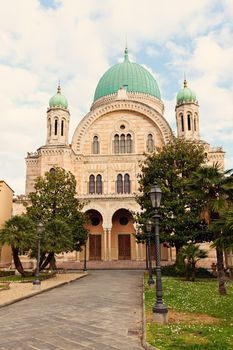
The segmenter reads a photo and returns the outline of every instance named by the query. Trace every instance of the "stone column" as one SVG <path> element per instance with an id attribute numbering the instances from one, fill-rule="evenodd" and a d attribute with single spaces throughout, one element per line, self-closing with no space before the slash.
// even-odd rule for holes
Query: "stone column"
<path id="1" fill-rule="evenodd" d="M 103 260 L 106 261 L 107 259 L 107 236 L 108 230 L 109 229 L 105 228 L 103 230 L 103 250 L 104 248 Z"/>
<path id="2" fill-rule="evenodd" d="M 108 260 L 111 261 L 111 230 L 112 229 L 108 228 Z"/>

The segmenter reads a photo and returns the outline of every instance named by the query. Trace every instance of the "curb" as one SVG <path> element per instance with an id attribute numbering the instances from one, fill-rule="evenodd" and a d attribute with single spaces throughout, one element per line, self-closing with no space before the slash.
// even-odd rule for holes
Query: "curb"
<path id="1" fill-rule="evenodd" d="M 144 279 L 144 275 L 143 278 L 143 283 L 142 300 L 142 345 L 144 349 L 149 350 L 159 350 L 159 349 L 152 346 L 146 341 L 146 320 L 145 303 L 145 290 Z"/>
<path id="2" fill-rule="evenodd" d="M 32 297 L 46 292 L 51 290 L 65 285 L 73 282 L 77 280 L 85 277 L 89 275 L 88 274 L 86 271 L 86 273 L 72 280 L 64 282 L 61 283 L 50 287 L 43 290 L 40 290 L 34 293 L 29 294 L 19 298 L 14 299 L 11 301 L 1 304 L 0 303 L 0 308 L 4 308 L 5 307 L 13 304 L 18 302 Z"/>

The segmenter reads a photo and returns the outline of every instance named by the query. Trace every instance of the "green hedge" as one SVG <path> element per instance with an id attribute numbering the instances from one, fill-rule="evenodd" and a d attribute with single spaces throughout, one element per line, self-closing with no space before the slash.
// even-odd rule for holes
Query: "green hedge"
<path id="1" fill-rule="evenodd" d="M 172 265 L 162 266 L 161 268 L 162 274 L 163 276 L 180 277 L 185 277 L 185 271 L 183 271 L 177 267 L 178 266 L 174 264 Z M 201 267 L 196 269 L 196 277 L 199 278 L 212 278 L 214 277 L 213 274 L 206 269 Z"/>
<path id="2" fill-rule="evenodd" d="M 0 277 L 10 276 L 15 275 L 15 270 L 0 270 Z"/>

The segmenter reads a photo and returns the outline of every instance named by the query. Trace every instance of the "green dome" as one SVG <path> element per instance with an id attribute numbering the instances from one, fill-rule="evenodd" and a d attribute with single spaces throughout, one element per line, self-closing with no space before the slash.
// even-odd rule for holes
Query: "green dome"
<path id="1" fill-rule="evenodd" d="M 66 109 L 68 108 L 68 103 L 66 98 L 61 94 L 61 89 L 59 84 L 57 91 L 57 93 L 51 98 L 50 98 L 49 102 L 49 106 L 50 108 L 55 107 L 60 107 Z"/>
<path id="2" fill-rule="evenodd" d="M 184 87 L 178 92 L 177 97 L 177 104 L 179 104 L 187 102 L 196 102 L 197 100 L 195 92 L 191 90 L 191 89 L 187 87 L 187 82 L 188 81 L 184 80 Z"/>
<path id="3" fill-rule="evenodd" d="M 129 61 L 127 47 L 125 50 L 124 62 L 116 64 L 109 69 L 101 78 L 96 88 L 94 97 L 94 101 L 104 96 L 115 93 L 123 86 L 128 92 L 136 92 L 148 94 L 153 96 L 159 99 L 161 99 L 159 88 L 156 81 L 149 71 L 148 71 L 140 65 Z"/>

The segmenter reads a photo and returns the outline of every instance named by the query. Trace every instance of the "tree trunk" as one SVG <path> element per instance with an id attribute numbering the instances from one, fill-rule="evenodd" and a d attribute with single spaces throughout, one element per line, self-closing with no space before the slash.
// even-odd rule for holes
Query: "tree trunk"
<path id="1" fill-rule="evenodd" d="M 189 281 L 190 280 L 189 271 L 189 264 L 185 264 L 185 269 L 186 281 Z"/>
<path id="2" fill-rule="evenodd" d="M 192 276 L 191 279 L 193 283 L 195 281 L 195 277 L 196 269 L 195 263 L 192 263 L 192 268 L 191 266 L 192 272 Z"/>
<path id="3" fill-rule="evenodd" d="M 225 280 L 224 265 L 224 261 L 223 250 L 220 248 L 216 248 L 217 258 L 217 268 L 218 276 L 219 290 L 219 294 L 221 295 L 225 295 L 227 294 L 225 286 Z"/>
<path id="4" fill-rule="evenodd" d="M 44 269 L 51 261 L 54 257 L 54 252 L 50 252 L 45 259 L 42 264 L 41 264 L 39 269 L 40 271 Z"/>
<path id="5" fill-rule="evenodd" d="M 50 262 L 49 267 L 50 270 L 56 270 L 57 269 L 56 264 L 56 260 L 54 255 Z"/>
<path id="6" fill-rule="evenodd" d="M 176 265 L 178 265 L 179 264 L 178 257 L 179 252 L 182 247 L 182 245 L 180 244 L 175 244 L 176 254 L 175 266 Z"/>
<path id="7" fill-rule="evenodd" d="M 17 248 L 12 247 L 13 257 L 14 262 L 15 266 L 15 267 L 19 273 L 23 276 L 27 275 L 26 274 L 23 267 L 19 257 L 19 249 Z"/>

